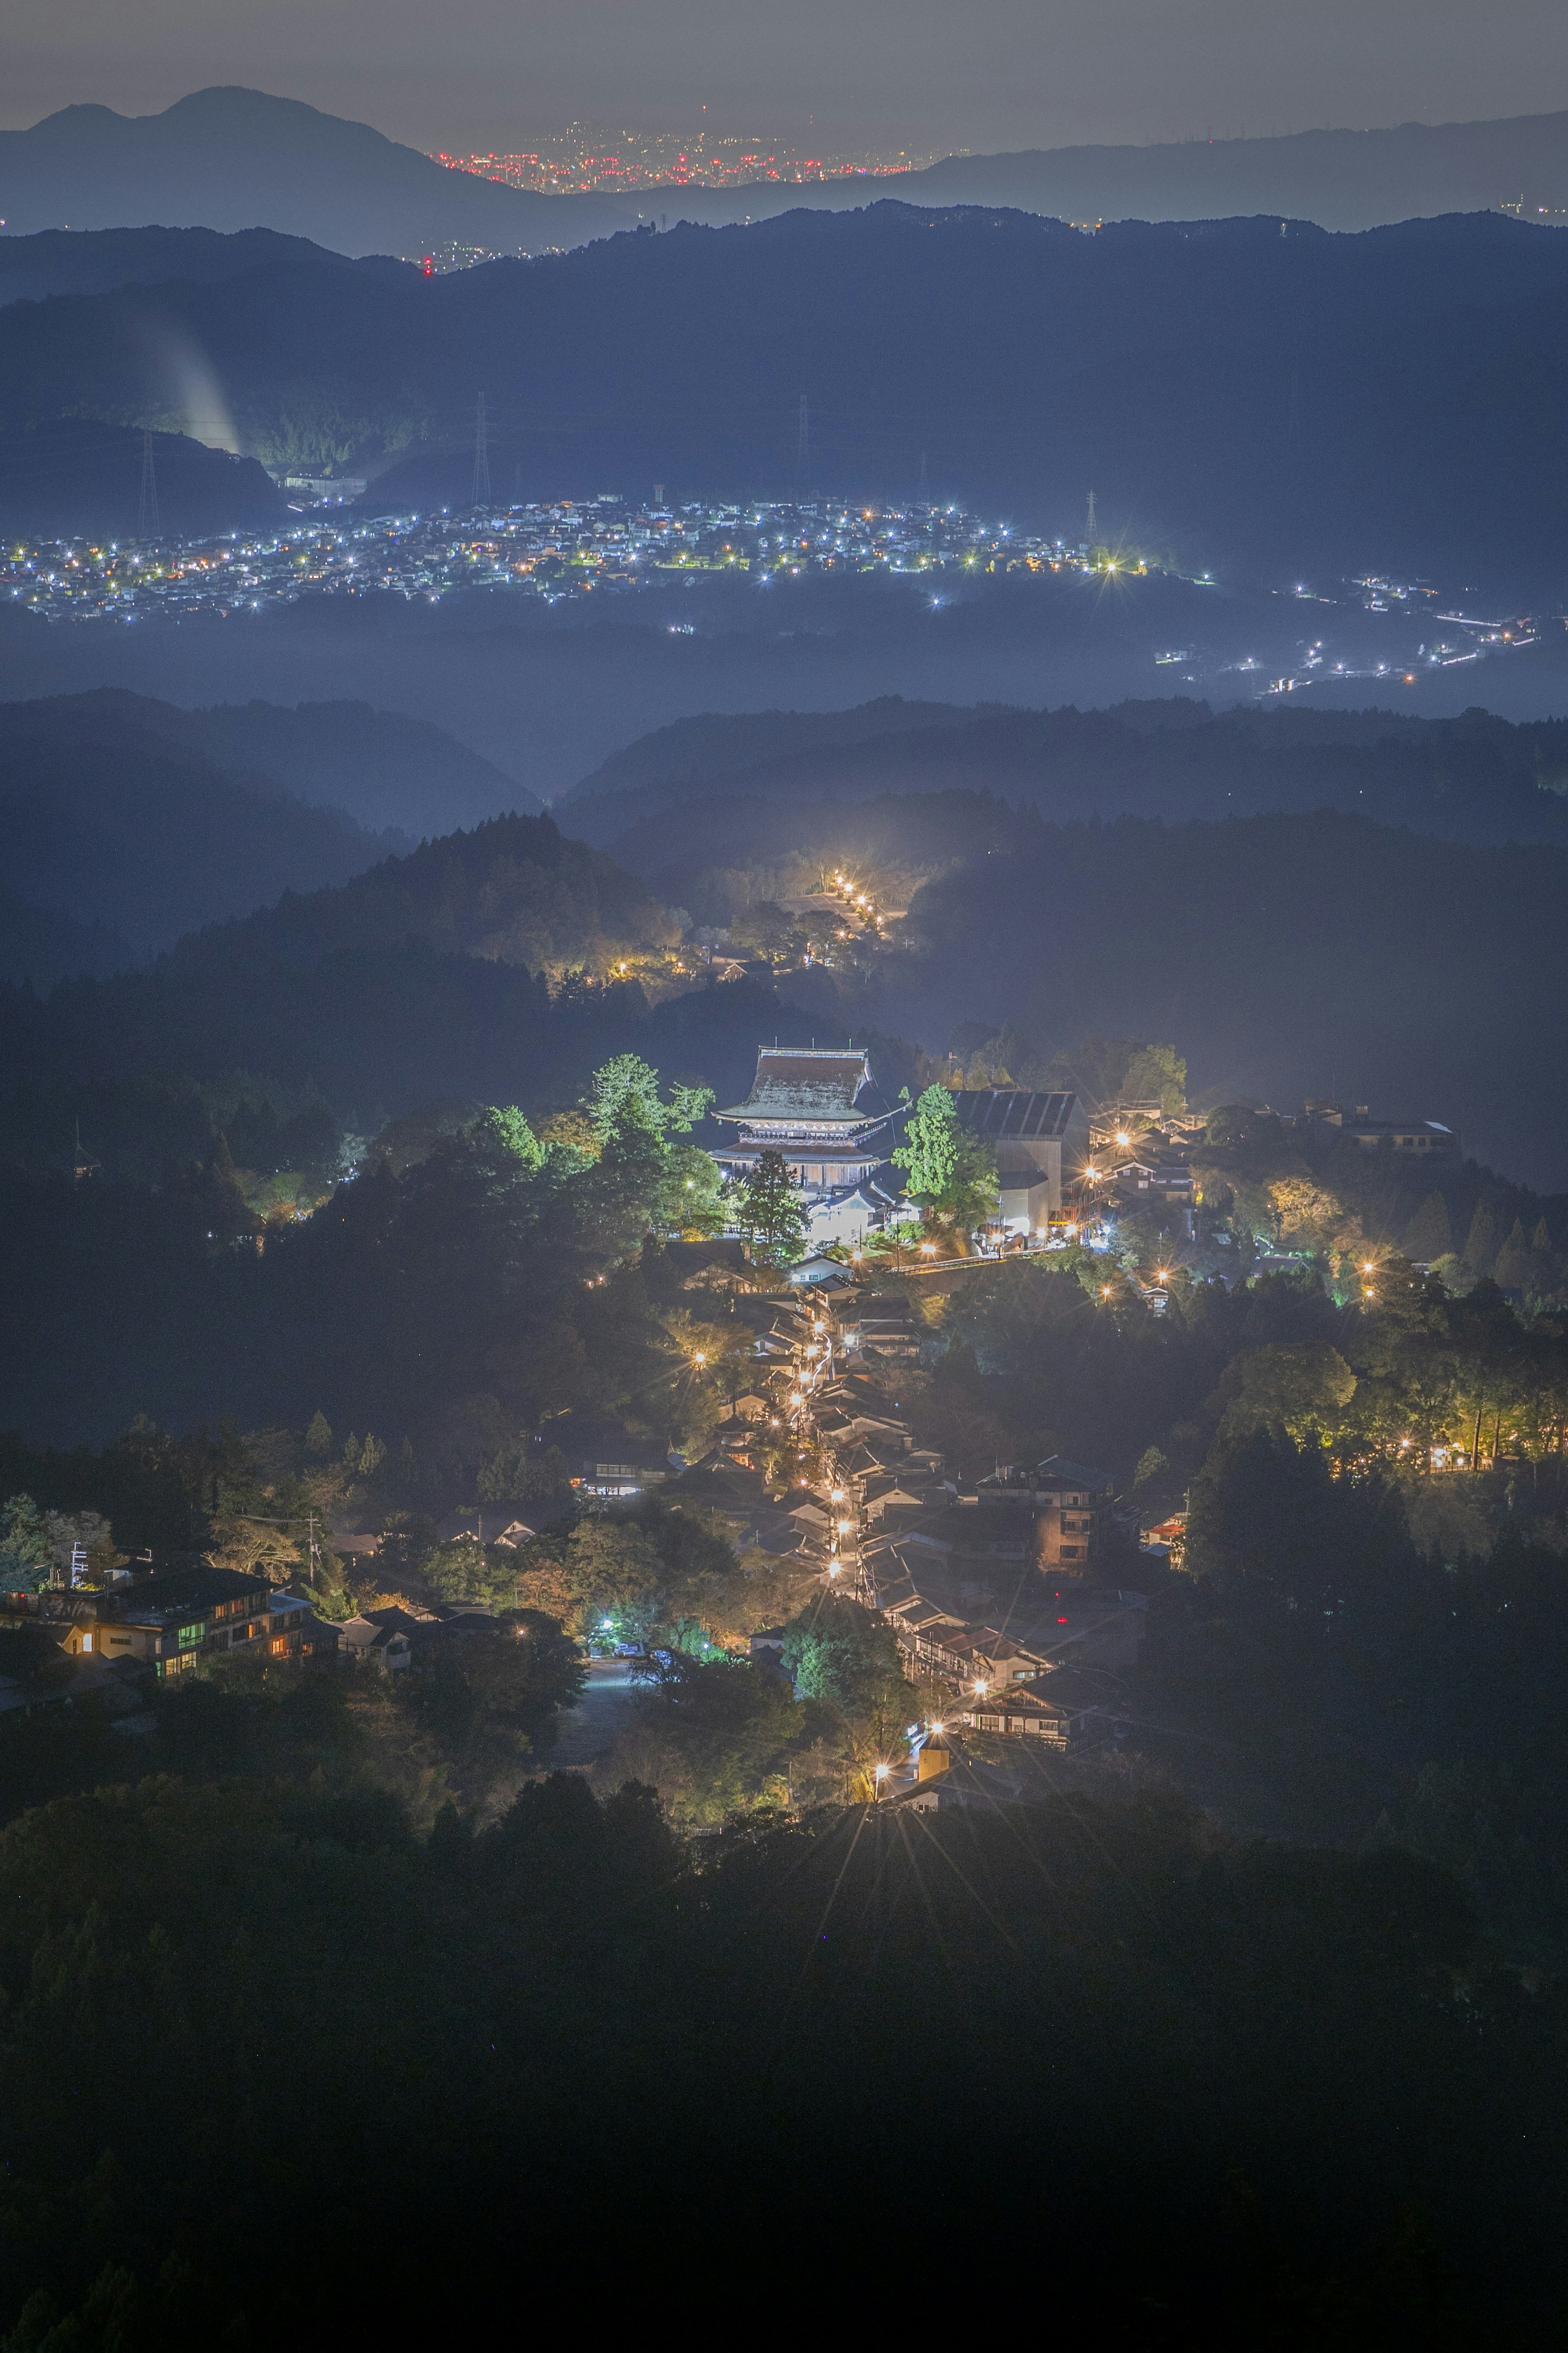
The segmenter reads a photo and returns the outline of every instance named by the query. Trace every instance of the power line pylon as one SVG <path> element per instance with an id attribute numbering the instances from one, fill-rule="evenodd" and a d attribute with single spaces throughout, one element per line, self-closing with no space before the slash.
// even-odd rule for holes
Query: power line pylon
<path id="1" fill-rule="evenodd" d="M 143 433 L 142 464 L 141 480 L 138 535 L 142 541 L 151 541 L 162 536 L 152 430 L 146 428 Z"/>
<path id="2" fill-rule="evenodd" d="M 492 499 L 488 447 L 488 429 L 484 392 L 481 388 L 478 396 L 473 484 L 471 503 L 476 507 L 489 504 Z"/>

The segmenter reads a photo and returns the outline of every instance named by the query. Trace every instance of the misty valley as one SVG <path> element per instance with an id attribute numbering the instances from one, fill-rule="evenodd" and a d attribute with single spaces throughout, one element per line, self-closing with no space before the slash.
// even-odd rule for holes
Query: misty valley
<path id="1" fill-rule="evenodd" d="M 1563 118 L 1002 155 L 629 132 L 426 154 L 295 100 L 215 89 L 147 116 L 79 106 L 0 142 L 0 2353 L 437 2342 L 581 2284 L 637 2317 L 683 2273 L 748 2313 L 784 2257 L 826 2274 L 832 2316 L 940 2326 L 958 2295 L 929 2285 L 931 2216 L 995 2322 L 1033 2317 L 1020 2253 L 1063 2316 L 1128 2347 L 1550 2346 L 1562 2333 L 1568 2008 L 1568 631 L 1564 626 Z"/>

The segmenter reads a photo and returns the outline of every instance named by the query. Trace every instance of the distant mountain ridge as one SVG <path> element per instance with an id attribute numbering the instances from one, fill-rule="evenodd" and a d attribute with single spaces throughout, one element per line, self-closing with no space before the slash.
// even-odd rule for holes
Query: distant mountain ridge
<path id="1" fill-rule="evenodd" d="M 225 235 L 205 227 L 175 228 L 138 227 L 84 231 L 47 230 L 29 235 L 0 235 L 0 306 L 19 300 L 43 300 L 54 295 L 99 293 L 124 284 L 157 284 L 177 280 L 196 283 L 237 275 L 269 261 L 329 260 L 332 256 L 311 241 L 258 227 Z"/>
<path id="2" fill-rule="evenodd" d="M 184 933 L 279 896 L 346 881 L 409 841 L 402 831 L 363 829 L 340 808 L 310 806 L 244 752 L 247 719 L 253 752 L 263 731 L 256 713 L 216 714 L 217 723 L 122 691 L 102 690 L 82 695 L 0 705 L 0 853 L 8 887 L 34 910 L 61 908 L 89 936 L 45 934 L 14 907 L 0 913 L 0 967 L 27 970 L 41 982 L 68 969 L 104 970 L 108 963 L 167 948 Z M 298 763 L 309 754 L 310 720 L 279 712 L 273 738 L 293 736 Z"/>
<path id="3" fill-rule="evenodd" d="M 578 820 L 602 822 L 614 815 L 595 806 L 603 799 L 626 795 L 678 798 L 701 785 L 734 776 L 759 762 L 771 762 L 919 730 L 964 724 L 975 714 L 959 706 L 912 702 L 892 694 L 839 712 L 770 711 L 740 714 L 701 713 L 671 723 L 636 740 L 563 794 L 552 806 L 571 826 Z"/>
<path id="4" fill-rule="evenodd" d="M 342 470 L 402 450 L 471 448 L 476 387 L 491 402 L 491 477 L 536 498 L 667 484 L 674 496 L 797 492 L 799 387 L 809 396 L 813 483 L 855 495 L 911 497 L 923 462 L 942 497 L 1079 532 L 1086 487 L 1096 488 L 1101 528 L 1190 567 L 1272 580 L 1366 571 L 1499 585 L 1494 593 L 1559 597 L 1567 537 L 1568 241 L 1495 216 L 1471 215 L 1342 237 L 1271 218 L 1109 228 L 1092 238 L 1023 212 L 922 209 L 881 200 L 843 216 L 798 212 L 750 228 L 619 236 L 584 250 L 428 280 L 383 261 L 269 264 L 238 278 L 11 307 L 0 347 L 0 426 L 17 434 L 70 416 L 162 423 L 171 409 L 169 351 L 195 352 L 225 401 L 242 448 L 265 462 Z M 391 473 L 374 490 L 388 510 L 400 497 Z"/>
<path id="5" fill-rule="evenodd" d="M 126 117 L 99 104 L 72 105 L 23 131 L 0 133 L 0 176 L 12 232 L 140 227 L 153 221 L 231 230 L 263 227 L 312 238 L 344 253 L 415 252 L 449 243 L 506 253 L 563 250 L 661 216 L 714 226 L 768 219 L 792 208 L 837 212 L 864 204 L 868 183 L 858 177 L 800 185 L 760 181 L 720 189 L 662 186 L 623 194 L 538 195 L 448 168 L 366 126 L 264 91 L 231 87 L 196 90 L 154 116 Z M 1203 220 L 1265 213 L 1345 230 L 1519 203 L 1531 214 L 1568 208 L 1568 113 L 1553 112 L 1487 121 L 1307 130 L 1278 136 L 1071 147 L 950 156 L 923 170 L 879 178 L 877 191 L 916 205 L 1016 207 L 1068 221 Z"/>
<path id="6" fill-rule="evenodd" d="M 1092 145 L 948 157 L 925 169 L 881 181 L 879 191 L 911 204 L 1015 207 L 1073 222 L 1208 220 L 1268 214 L 1344 231 L 1521 203 L 1526 217 L 1568 211 L 1568 111 L 1479 121 L 1310 130 L 1278 136 L 1192 140 L 1140 146 Z M 798 188 L 759 186 L 680 192 L 680 216 L 710 225 L 767 217 L 795 206 L 834 211 L 864 201 L 864 184 L 829 182 Z"/>
<path id="7" fill-rule="evenodd" d="M 1440 839 L 1496 846 L 1534 842 L 1568 849 L 1568 720 L 1514 724 L 1479 710 L 1455 720 L 1426 720 L 1386 712 L 1212 711 L 1205 703 L 1175 700 L 1085 711 L 903 707 L 914 723 L 886 728 L 887 702 L 837 714 L 765 714 L 731 721 L 714 714 L 651 734 L 599 772 L 636 778 L 606 792 L 591 777 L 557 805 L 563 819 L 663 894 L 694 906 L 704 895 L 703 873 L 798 855 L 843 856 L 841 818 L 878 800 L 984 795 L 1003 805 L 1036 807 L 1055 824 L 1138 817 L 1169 823 L 1333 808 Z M 945 839 L 933 809 L 927 861 L 964 855 L 963 825 Z M 701 744 L 703 762 L 673 760 L 661 745 Z"/>
<path id="8" fill-rule="evenodd" d="M 11 234 L 163 225 L 232 231 L 268 227 L 349 254 L 420 253 L 448 243 L 508 253 L 548 250 L 635 225 L 637 212 L 590 197 L 568 199 L 521 192 L 445 167 L 368 126 L 327 114 L 299 101 L 239 88 L 212 88 L 191 94 L 157 114 L 129 118 L 96 103 L 69 107 L 25 130 L 0 132 L 0 180 Z"/>
<path id="9" fill-rule="evenodd" d="M 443 730 L 417 718 L 374 709 L 363 701 L 302 702 L 294 709 L 254 699 L 245 705 L 223 705 L 183 714 L 195 739 L 221 766 L 262 773 L 309 803 L 346 811 L 357 824 L 373 829 L 393 828 L 414 839 L 438 836 L 506 814 L 538 815 L 542 806 L 536 796 Z"/>

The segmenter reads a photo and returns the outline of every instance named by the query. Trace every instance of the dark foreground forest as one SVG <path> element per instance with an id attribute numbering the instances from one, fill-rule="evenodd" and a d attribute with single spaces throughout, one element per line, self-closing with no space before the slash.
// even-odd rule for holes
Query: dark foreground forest
<path id="1" fill-rule="evenodd" d="M 859 1809 L 721 1834 L 684 1852 L 637 1785 L 601 1803 L 572 1776 L 542 1779 L 479 1837 L 446 1813 L 426 1841 L 348 1767 L 334 1687 L 308 1682 L 281 1695 L 184 1693 L 160 1736 L 185 1769 L 31 1812 L 0 1841 L 0 1961 L 6 2000 L 3 2275 L 14 2350 L 337 2342 L 346 2324 L 408 2344 L 448 2340 L 455 2301 L 514 2314 L 567 2300 L 635 2316 L 694 2295 L 754 2306 L 787 2284 L 847 2324 L 902 2329 L 988 2299 L 986 2275 L 1023 2265 L 1056 2316 L 1121 2345 L 1510 2345 L 1551 2341 L 1562 2310 L 1563 1996 L 1498 1965 L 1452 1882 L 1402 1852 L 1352 1855 L 1237 1844 L 1171 1799 L 1058 1800 L 994 1814 L 874 1820 Z"/>

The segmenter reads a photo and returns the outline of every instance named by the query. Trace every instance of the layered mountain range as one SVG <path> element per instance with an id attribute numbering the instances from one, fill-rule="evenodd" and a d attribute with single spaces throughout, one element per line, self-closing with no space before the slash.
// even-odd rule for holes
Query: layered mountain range
<path id="1" fill-rule="evenodd" d="M 193 93 L 158 114 L 130 118 L 101 105 L 74 105 L 26 129 L 0 133 L 0 172 L 11 231 L 198 224 L 218 229 L 262 227 L 314 238 L 346 253 L 413 253 L 451 244 L 510 254 L 569 248 L 646 220 L 682 218 L 714 225 L 766 218 L 795 206 L 837 211 L 863 202 L 865 182 L 850 176 L 811 185 L 760 180 L 718 189 L 683 184 L 616 194 L 538 195 L 448 167 L 362 124 L 251 89 L 217 87 Z M 1271 212 L 1342 230 L 1511 203 L 1531 216 L 1548 217 L 1568 206 L 1568 113 L 1547 113 L 1486 121 L 1307 130 L 1289 135 L 955 155 L 890 180 L 891 192 L 917 205 L 1010 206 L 1075 221 L 1197 219 Z"/>
<path id="2" fill-rule="evenodd" d="M 331 472 L 374 466 L 382 510 L 470 496 L 475 395 L 488 397 L 491 478 L 523 496 L 579 495 L 662 481 L 676 497 L 800 493 L 800 399 L 809 414 L 805 486 L 906 498 L 923 470 L 942 494 L 1078 533 L 1092 487 L 1103 533 L 1180 566 L 1275 580 L 1376 570 L 1551 598 L 1561 584 L 1568 499 L 1568 241 L 1497 216 L 1463 216 L 1342 237 L 1278 219 L 1108 227 L 1093 237 L 1018 211 L 924 210 L 889 201 L 842 215 L 794 214 L 750 227 L 643 232 L 532 262 L 503 261 L 439 280 L 384 262 L 291 258 L 202 284 L 184 280 L 11 307 L 0 347 L 0 504 L 7 452 L 85 418 L 119 430 L 216 412 L 245 459 Z"/>

